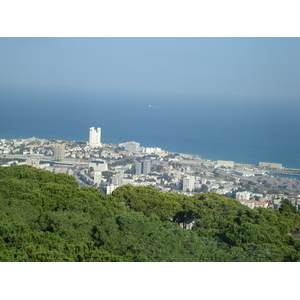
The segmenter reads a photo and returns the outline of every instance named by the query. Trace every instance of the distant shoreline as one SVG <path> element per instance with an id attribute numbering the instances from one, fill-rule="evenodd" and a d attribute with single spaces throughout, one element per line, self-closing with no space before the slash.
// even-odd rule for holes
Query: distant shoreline
<path id="1" fill-rule="evenodd" d="M 216 160 L 208 158 L 205 158 L 198 154 L 169 151 L 165 149 L 161 149 L 172 155 L 177 154 L 181 155 L 182 156 L 186 155 L 189 156 L 194 156 L 198 157 L 202 160 L 210 161 L 214 162 L 221 161 L 232 161 L 236 164 L 238 165 L 251 166 L 257 167 L 259 163 L 255 164 L 251 163 L 245 163 L 237 162 L 233 160 L 226 160 L 216 159 Z M 51 139 L 43 138 L 32 137 L 28 138 L 22 138 L 4 139 L 0 139 L 1 140 L 26 140 L 34 138 L 41 140 L 42 140 L 52 141 L 50 140 L 68 142 L 83 143 L 87 143 L 87 141 L 66 140 L 64 139 L 54 139 L 56 138 Z M 300 168 L 288 168 L 283 165 L 283 170 L 287 171 L 291 170 L 291 172 L 299 172 L 299 174 L 292 174 L 288 173 L 288 174 L 277 172 L 278 176 L 283 177 L 297 176 L 294 178 L 300 178 Z M 103 145 L 108 145 L 110 144 L 115 146 L 121 143 L 103 143 Z M 6 156 L 7 154 L 1 154 L 0 153 L 0 157 L 4 157 L 4 155 Z M 151 148 L 150 146 L 146 146 L 146 148 Z M 9 154 L 7 155 L 12 155 L 13 156 L 15 154 Z M 267 162 L 270 163 L 275 163 L 273 162 Z M 282 176 L 279 175 L 284 175 Z"/>

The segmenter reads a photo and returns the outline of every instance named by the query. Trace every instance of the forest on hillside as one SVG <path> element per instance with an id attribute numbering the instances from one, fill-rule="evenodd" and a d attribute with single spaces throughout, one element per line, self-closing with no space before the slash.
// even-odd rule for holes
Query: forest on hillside
<path id="1" fill-rule="evenodd" d="M 261 209 L 251 209 L 241 204 L 237 200 L 211 193 L 196 195 L 192 197 L 179 194 L 162 193 L 152 187 L 135 187 L 127 185 L 118 188 L 110 195 L 104 195 L 94 188 L 79 188 L 74 177 L 64 174 L 55 174 L 25 165 L 23 166 L 0 167 L 0 261 L 5 262 L 277 262 L 295 262 L 300 260 L 300 215 L 289 200 L 284 200 L 282 207 L 278 210 Z"/>

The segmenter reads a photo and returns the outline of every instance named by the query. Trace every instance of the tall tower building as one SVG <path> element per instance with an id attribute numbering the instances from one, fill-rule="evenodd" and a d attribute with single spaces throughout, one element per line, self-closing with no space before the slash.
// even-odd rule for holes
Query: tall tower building
<path id="1" fill-rule="evenodd" d="M 136 175 L 141 175 L 142 173 L 142 163 L 138 162 L 136 164 L 136 172 L 135 170 Z"/>
<path id="2" fill-rule="evenodd" d="M 186 191 L 190 191 L 190 192 L 194 190 L 195 186 L 195 180 L 194 176 L 185 176 L 187 177 L 183 178 L 183 186 L 182 190 L 185 192 Z"/>
<path id="3" fill-rule="evenodd" d="M 142 175 L 140 174 L 147 175 L 151 172 L 151 161 L 149 160 L 145 160 L 141 162 L 137 162 L 136 165 L 136 175 Z"/>
<path id="4" fill-rule="evenodd" d="M 150 173 L 151 169 L 151 164 L 150 160 L 145 160 L 144 162 L 143 160 L 143 164 L 142 171 L 143 175 L 148 175 Z"/>
<path id="5" fill-rule="evenodd" d="M 89 145 L 92 147 L 101 147 L 101 128 L 98 127 L 96 130 L 94 127 L 91 127 L 89 133 Z"/>
<path id="6" fill-rule="evenodd" d="M 57 144 L 55 145 L 54 154 L 54 160 L 60 161 L 64 159 L 65 157 L 65 145 L 63 144 Z"/>

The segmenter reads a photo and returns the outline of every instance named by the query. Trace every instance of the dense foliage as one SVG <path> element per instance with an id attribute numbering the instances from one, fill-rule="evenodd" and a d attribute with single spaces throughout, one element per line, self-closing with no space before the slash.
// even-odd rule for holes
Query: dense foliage
<path id="1" fill-rule="evenodd" d="M 191 197 L 178 194 L 162 193 L 150 187 L 123 186 L 115 190 L 112 195 L 103 195 L 95 188 L 79 188 L 74 178 L 65 174 L 54 174 L 27 166 L 14 166 L 12 167 L 0 167 L 0 261 L 98 261 L 102 262 L 115 261 L 241 261 L 300 261 L 300 241 L 295 234 L 300 229 L 300 216 L 289 201 L 285 200 L 281 208 L 277 210 L 258 209 L 252 210 L 233 199 L 212 193 L 202 194 Z"/>

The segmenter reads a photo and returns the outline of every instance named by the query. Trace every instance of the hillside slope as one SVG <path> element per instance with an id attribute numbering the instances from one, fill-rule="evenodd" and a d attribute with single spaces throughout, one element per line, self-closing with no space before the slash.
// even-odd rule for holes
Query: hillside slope
<path id="1" fill-rule="evenodd" d="M 150 187 L 123 186 L 115 190 L 112 195 L 103 195 L 95 188 L 79 188 L 74 178 L 65 174 L 54 174 L 27 166 L 15 166 L 11 167 L 0 167 L 0 261 L 103 261 L 162 261 L 195 262 L 208 261 L 300 261 L 300 241 L 292 235 L 300 227 L 300 216 L 291 209 L 288 202 L 282 210 L 252 209 L 242 206 L 238 201 L 215 194 L 208 193 L 192 197 L 176 194 L 162 193 Z"/>

